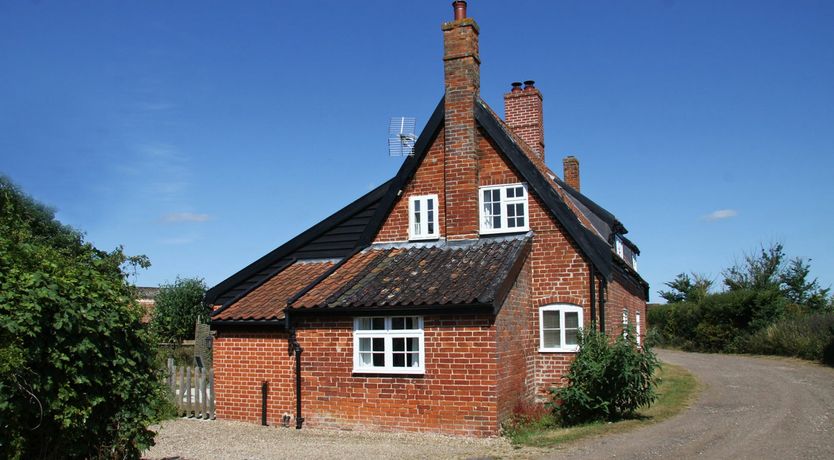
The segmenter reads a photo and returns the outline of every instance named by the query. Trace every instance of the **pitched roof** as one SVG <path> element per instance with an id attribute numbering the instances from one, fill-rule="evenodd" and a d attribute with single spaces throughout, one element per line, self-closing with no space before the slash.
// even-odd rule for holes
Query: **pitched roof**
<path id="1" fill-rule="evenodd" d="M 358 245 L 358 241 L 366 227 L 375 215 L 380 201 L 388 190 L 391 180 L 383 184 L 257 260 L 208 290 L 205 299 L 206 303 L 227 305 L 244 296 L 298 259 L 339 258 L 346 256 Z"/>
<path id="2" fill-rule="evenodd" d="M 417 246 L 411 245 L 375 245 L 352 256 L 298 298 L 290 300 L 290 309 L 329 308 L 369 308 L 467 306 L 488 306 L 498 310 L 523 264 L 530 247 L 529 234 L 518 237 L 487 239 L 457 243 L 441 243 Z"/>
<path id="3" fill-rule="evenodd" d="M 333 261 L 298 261 L 293 263 L 245 296 L 223 308 L 217 310 L 212 316 L 213 321 L 238 320 L 274 320 L 284 318 L 284 310 L 288 298 L 306 286 L 314 279 L 319 276 L 334 265 Z"/>

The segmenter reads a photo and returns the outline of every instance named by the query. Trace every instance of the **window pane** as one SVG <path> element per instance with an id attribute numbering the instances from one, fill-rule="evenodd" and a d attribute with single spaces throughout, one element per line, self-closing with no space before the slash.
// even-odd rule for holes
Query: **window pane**
<path id="1" fill-rule="evenodd" d="M 407 356 L 407 366 L 410 367 L 418 367 L 420 366 L 419 361 L 419 354 L 417 353 L 409 353 L 405 356 Z"/>
<path id="2" fill-rule="evenodd" d="M 558 329 L 560 326 L 560 318 L 559 311 L 542 311 L 543 319 L 543 327 L 546 329 Z"/>
<path id="3" fill-rule="evenodd" d="M 357 329 L 360 330 L 371 330 L 372 318 L 360 318 L 358 321 Z"/>
<path id="4" fill-rule="evenodd" d="M 577 345 L 578 343 L 578 330 L 576 329 L 566 329 L 565 332 L 565 339 L 566 345 Z"/>
<path id="5" fill-rule="evenodd" d="M 434 199 L 430 198 L 428 199 L 427 200 L 427 204 L 426 209 L 430 212 L 434 210 Z"/>
<path id="6" fill-rule="evenodd" d="M 513 188 L 509 188 L 506 190 L 507 194 L 507 198 L 513 198 L 516 196 L 515 193 L 515 189 Z"/>
<path id="7" fill-rule="evenodd" d="M 405 318 L 401 317 L 396 317 L 392 318 L 392 329 L 395 330 L 401 330 L 405 328 Z"/>
<path id="8" fill-rule="evenodd" d="M 375 330 L 385 330 L 385 318 L 372 318 L 372 329 Z"/>
<path id="9" fill-rule="evenodd" d="M 523 197 L 524 195 L 524 190 L 523 186 L 517 186 L 519 187 L 515 187 L 515 196 L 518 197 Z"/>
<path id="10" fill-rule="evenodd" d="M 384 352 L 385 349 L 384 344 L 384 338 L 373 338 L 373 351 L 376 352 Z"/>
<path id="11" fill-rule="evenodd" d="M 516 219 L 517 227 L 524 227 L 525 225 L 525 221 L 524 217 L 520 217 Z"/>
<path id="12" fill-rule="evenodd" d="M 413 202 L 415 214 L 416 212 L 418 215 L 421 209 L 421 200 L 417 199 Z"/>
<path id="13" fill-rule="evenodd" d="M 405 367 L 405 354 L 397 353 L 393 355 L 393 366 L 396 367 Z"/>
<path id="14" fill-rule="evenodd" d="M 566 312 L 565 315 L 565 322 L 566 328 L 578 328 L 578 313 L 576 312 Z"/>
<path id="15" fill-rule="evenodd" d="M 392 343 L 393 351 L 396 352 L 400 352 L 405 351 L 405 338 L 394 338 L 392 339 Z"/>
<path id="16" fill-rule="evenodd" d="M 371 339 L 369 338 L 360 338 L 359 341 L 359 351 L 362 352 L 367 352 L 371 351 Z"/>
<path id="17" fill-rule="evenodd" d="M 497 229 L 501 228 L 500 216 L 494 216 L 492 220 L 492 224 L 491 228 Z"/>
<path id="18" fill-rule="evenodd" d="M 360 362 L 362 366 L 371 366 L 372 364 L 373 358 L 373 354 L 371 353 L 360 353 Z"/>
<path id="19" fill-rule="evenodd" d="M 407 339 L 408 351 L 415 352 L 419 351 L 419 339 L 417 338 L 409 338 Z"/>
<path id="20" fill-rule="evenodd" d="M 384 354 L 382 353 L 374 353 L 373 356 L 373 366 L 376 367 L 384 367 Z"/>
<path id="21" fill-rule="evenodd" d="M 543 348 L 556 348 L 561 347 L 560 330 L 544 330 L 543 333 Z"/>
<path id="22" fill-rule="evenodd" d="M 514 205 L 510 205 L 509 207 L 508 205 L 508 214 L 507 212 L 508 218 L 514 218 L 516 214 L 516 208 Z"/>

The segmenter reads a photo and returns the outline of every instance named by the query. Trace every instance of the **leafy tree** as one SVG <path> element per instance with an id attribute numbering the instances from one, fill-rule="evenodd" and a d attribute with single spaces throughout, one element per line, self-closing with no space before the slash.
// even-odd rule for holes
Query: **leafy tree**
<path id="1" fill-rule="evenodd" d="M 155 363 L 156 350 L 149 334 L 140 325 L 141 311 L 134 299 L 134 289 L 127 283 L 124 268 L 128 265 L 148 267 L 147 257 L 127 257 L 120 248 L 108 252 L 100 250 L 85 241 L 81 234 L 55 220 L 53 211 L 25 195 L 5 177 L 0 177 L 0 458 L 72 458 L 105 457 L 137 458 L 145 447 L 153 444 L 153 434 L 146 426 L 157 420 L 164 403 L 164 390 Z"/>
<path id="2" fill-rule="evenodd" d="M 757 290 L 779 288 L 779 278 L 782 268 L 784 257 L 784 249 L 782 243 L 776 243 L 767 248 L 762 247 L 758 255 L 752 254 L 746 255 L 743 263 L 738 263 L 724 271 L 724 284 L 730 290 L 752 289 Z"/>
<path id="3" fill-rule="evenodd" d="M 810 269 L 810 261 L 806 261 L 800 258 L 793 258 L 786 268 L 780 273 L 779 278 L 782 288 L 783 293 L 787 299 L 795 304 L 804 306 L 813 311 L 825 310 L 831 308 L 831 302 L 828 296 L 830 288 L 821 289 L 819 285 L 817 279 L 808 280 Z"/>
<path id="4" fill-rule="evenodd" d="M 154 330 L 162 340 L 172 342 L 181 342 L 182 340 L 194 338 L 195 326 L 197 321 L 206 322 L 210 312 L 210 307 L 204 304 L 203 300 L 206 290 L 206 286 L 203 280 L 199 278 L 183 278 L 177 277 L 173 283 L 163 285 L 156 296 L 152 324 Z"/>
<path id="5" fill-rule="evenodd" d="M 701 274 L 693 273 L 691 277 L 685 273 L 681 273 L 672 281 L 663 283 L 672 289 L 669 291 L 659 291 L 660 296 L 665 299 L 668 303 L 674 303 L 687 301 L 692 302 L 696 302 L 705 298 L 713 284 L 712 280 Z"/>

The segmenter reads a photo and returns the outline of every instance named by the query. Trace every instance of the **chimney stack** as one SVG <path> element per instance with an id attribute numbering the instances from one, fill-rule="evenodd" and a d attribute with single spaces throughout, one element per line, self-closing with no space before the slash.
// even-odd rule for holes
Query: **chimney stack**
<path id="1" fill-rule="evenodd" d="M 452 2 L 455 21 L 442 24 L 444 39 L 445 125 L 445 175 L 446 237 L 450 240 L 478 238 L 478 186 L 476 126 L 474 112 L 474 103 L 479 94 L 480 82 L 480 64 L 478 38 L 480 29 L 473 19 L 466 17 L 466 1 Z"/>
<path id="2" fill-rule="evenodd" d="M 573 156 L 568 156 L 563 159 L 563 175 L 565 183 L 577 191 L 580 191 L 580 186 L 579 163 L 578 159 Z"/>
<path id="3" fill-rule="evenodd" d="M 520 82 L 513 82 L 511 91 L 504 95 L 505 109 L 505 121 L 522 140 L 534 151 L 536 155 L 544 161 L 544 152 L 542 96 L 540 91 L 534 85 L 534 81 L 530 80 L 524 82 L 523 90 Z"/>

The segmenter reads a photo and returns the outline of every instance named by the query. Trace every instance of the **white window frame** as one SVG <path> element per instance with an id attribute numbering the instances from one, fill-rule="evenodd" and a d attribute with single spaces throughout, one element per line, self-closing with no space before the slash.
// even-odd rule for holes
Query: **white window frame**
<path id="1" fill-rule="evenodd" d="M 635 327 L 636 339 L 636 343 L 639 347 L 641 344 L 641 324 L 640 322 L 641 316 L 639 311 L 635 311 Z"/>
<path id="2" fill-rule="evenodd" d="M 422 316 L 409 315 L 387 316 L 359 317 L 354 318 L 353 349 L 353 373 L 364 374 L 425 374 L 425 366 L 424 320 Z M 418 338 L 419 367 L 394 367 L 393 362 L 393 338 Z M 363 366 L 360 358 L 360 348 L 359 344 L 361 338 L 384 338 L 384 366 Z M 368 318 L 383 318 L 385 323 L 385 330 L 359 330 L 360 320 Z M 393 318 L 415 318 L 417 322 L 417 329 L 403 330 L 392 330 L 392 322 Z"/>
<path id="3" fill-rule="evenodd" d="M 638 267 L 637 256 L 636 254 L 632 254 L 632 268 L 635 272 L 638 271 Z"/>
<path id="4" fill-rule="evenodd" d="M 623 327 L 622 334 L 625 339 L 628 335 L 629 314 L 627 309 L 623 309 L 622 324 L 622 329 Z"/>
<path id="5" fill-rule="evenodd" d="M 579 350 L 579 345 L 566 345 L 565 335 L 565 313 L 570 312 L 576 312 L 578 317 L 578 333 L 581 333 L 584 319 L 582 307 L 576 305 L 566 304 L 556 304 L 543 306 L 539 308 L 539 352 L 575 352 Z M 560 347 L 544 347 L 544 313 L 558 311 L 560 318 Z"/>
<path id="6" fill-rule="evenodd" d="M 515 183 L 513 184 L 492 185 L 479 187 L 478 193 L 480 234 L 492 234 L 513 233 L 517 232 L 528 231 L 530 227 L 529 194 L 527 184 L 523 183 Z M 501 212 L 500 228 L 490 228 L 486 227 L 485 223 L 486 216 L 484 210 L 484 192 L 488 190 L 499 190 L 500 195 L 499 200 Z M 513 204 L 523 204 L 524 214 L 523 215 L 525 226 L 508 228 L 508 217 L 507 206 Z M 507 198 L 507 190 L 516 187 L 523 187 L 523 196 L 519 197 Z"/>
<path id="7" fill-rule="evenodd" d="M 430 194 L 428 195 L 417 195 L 409 197 L 409 204 L 408 208 L 409 218 L 409 240 L 427 240 L 439 238 L 439 224 L 438 226 L 439 203 L 437 194 Z M 420 203 L 421 214 L 425 217 L 421 221 L 424 231 L 419 234 L 415 232 L 415 201 Z M 428 220 L 428 200 L 433 200 L 433 217 L 431 221 Z M 430 233 L 428 232 L 429 223 L 433 224 L 434 231 Z"/>
<path id="8" fill-rule="evenodd" d="M 619 257 L 624 259 L 624 253 L 623 244 L 622 240 L 618 237 L 615 237 L 615 248 L 616 252 Z"/>

